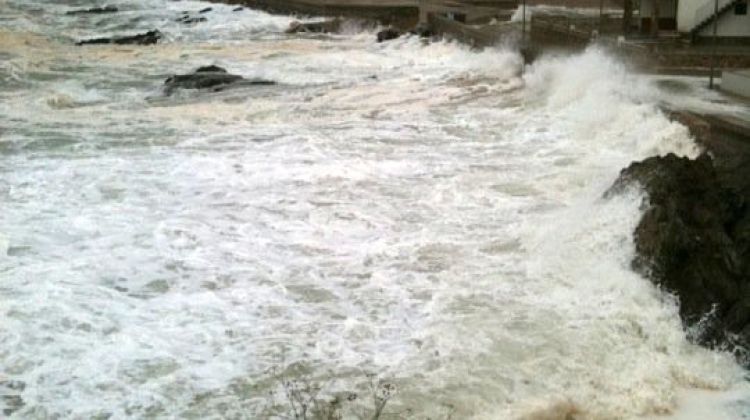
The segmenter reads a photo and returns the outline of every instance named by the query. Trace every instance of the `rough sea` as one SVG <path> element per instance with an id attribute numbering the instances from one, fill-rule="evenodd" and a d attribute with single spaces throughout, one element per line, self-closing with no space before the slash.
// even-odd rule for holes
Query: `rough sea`
<path id="1" fill-rule="evenodd" d="M 739 111 L 698 79 L 642 76 L 596 46 L 577 54 L 544 57 L 527 66 L 511 44 L 477 51 L 457 43 L 406 37 L 378 45 L 374 29 L 347 23 L 340 34 L 283 34 L 293 17 L 194 1 L 110 0 L 121 12 L 101 15 L 65 15 L 70 10 L 101 5 L 88 1 L 0 0 L 0 416 L 15 419 L 237 419 L 294 418 L 290 388 L 324 404 L 339 396 L 343 418 L 370 418 L 383 388 L 392 393 L 382 418 L 433 419 L 742 419 L 750 415 L 750 391 L 743 371 L 730 356 L 688 343 L 673 298 L 631 270 L 633 231 L 641 215 L 642 192 L 637 190 L 606 200 L 602 195 L 630 162 L 663 153 L 694 156 L 700 152 L 686 127 L 670 120 L 661 109 L 666 106 L 731 113 Z M 277 81 L 274 86 L 250 86 L 219 92 L 185 92 L 165 97 L 163 80 L 213 63 L 241 76 Z M 155 28 L 165 35 L 155 46 L 108 45 L 74 46 L 77 39 L 141 33 Z M 182 12 L 207 8 L 207 21 L 189 26 L 175 21 Z"/>

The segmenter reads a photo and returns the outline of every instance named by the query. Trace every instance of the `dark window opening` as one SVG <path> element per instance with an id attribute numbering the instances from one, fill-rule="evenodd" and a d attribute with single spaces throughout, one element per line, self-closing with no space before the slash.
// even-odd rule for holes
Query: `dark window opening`
<path id="1" fill-rule="evenodd" d="M 737 15 L 747 15 L 748 5 L 747 1 L 743 1 L 736 3 L 734 9 L 734 14 Z"/>

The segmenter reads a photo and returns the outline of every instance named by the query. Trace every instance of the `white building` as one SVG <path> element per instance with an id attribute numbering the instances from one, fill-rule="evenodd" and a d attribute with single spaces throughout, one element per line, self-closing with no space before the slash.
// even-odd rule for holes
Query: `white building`
<path id="1" fill-rule="evenodd" d="M 694 39 L 712 36 L 715 17 L 716 0 L 641 0 L 638 8 L 640 20 L 638 24 L 642 33 L 648 33 L 655 34 L 654 22 L 658 19 L 658 31 L 676 31 L 682 35 L 689 36 Z M 750 43 L 750 15 L 748 11 L 748 0 L 718 0 L 718 10 L 717 35 L 724 40 L 745 41 Z"/>

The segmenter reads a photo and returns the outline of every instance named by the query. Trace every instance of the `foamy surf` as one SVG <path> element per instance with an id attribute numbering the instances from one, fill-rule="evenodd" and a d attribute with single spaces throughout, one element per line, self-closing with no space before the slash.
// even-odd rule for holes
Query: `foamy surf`
<path id="1" fill-rule="evenodd" d="M 709 414 L 715 418 L 742 418 L 743 372 L 728 355 L 693 346 L 685 340 L 674 302 L 628 268 L 634 252 L 631 233 L 640 215 L 640 191 L 602 199 L 620 169 L 633 160 L 669 152 L 691 157 L 699 153 L 686 128 L 663 116 L 655 81 L 635 75 L 605 52 L 593 49 L 577 56 L 542 59 L 522 72 L 520 55 L 510 49 L 473 50 L 447 41 L 424 45 L 414 37 L 377 45 L 367 30 L 303 40 L 280 33 L 292 19 L 215 4 L 205 25 L 183 26 L 172 21 L 184 9 L 201 10 L 206 2 L 114 2 L 124 13 L 78 20 L 64 15 L 70 6 L 22 1 L 3 2 L 0 15 L 11 22 L 1 41 L 10 57 L 3 65 L 0 116 L 0 196 L 1 306 L 5 319 L 0 328 L 0 378 L 15 418 L 140 417 L 260 418 L 289 415 L 283 380 L 301 378 L 322 386 L 321 398 L 356 393 L 345 414 L 369 411 L 369 373 L 398 387 L 387 409 L 414 418 L 608 419 Z M 160 98 L 164 78 L 208 64 L 221 65 L 236 74 L 278 81 L 277 86 L 174 98 Z M 165 43 L 151 47 L 73 47 L 73 38 L 158 26 L 167 34 Z M 715 107 L 712 97 L 673 89 L 669 101 L 690 98 L 692 106 Z"/>

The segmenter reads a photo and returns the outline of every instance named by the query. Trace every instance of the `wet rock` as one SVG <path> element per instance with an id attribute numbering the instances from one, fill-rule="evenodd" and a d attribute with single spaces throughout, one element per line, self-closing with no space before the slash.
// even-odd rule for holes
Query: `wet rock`
<path id="1" fill-rule="evenodd" d="M 409 32 L 414 35 L 418 36 L 422 38 L 427 38 L 432 37 L 436 35 L 432 29 L 426 24 L 420 23 Z"/>
<path id="2" fill-rule="evenodd" d="M 202 66 L 195 70 L 195 73 L 227 73 L 226 69 L 223 68 L 215 65 L 210 65 L 206 66 Z"/>
<path id="3" fill-rule="evenodd" d="M 96 7 L 88 9 L 82 9 L 74 10 L 66 12 L 66 15 L 71 15 L 92 14 L 96 14 L 115 13 L 119 11 L 118 7 L 110 6 L 106 6 L 102 7 Z"/>
<path id="4" fill-rule="evenodd" d="M 26 383 L 18 380 L 0 380 L 0 404 L 3 408 L 1 413 L 5 416 L 10 416 L 17 411 L 24 407 L 25 403 L 19 393 L 22 393 L 26 387 Z"/>
<path id="5" fill-rule="evenodd" d="M 26 386 L 25 382 L 17 380 L 4 380 L 0 382 L 0 391 L 6 390 L 19 391 L 19 392 L 25 390 Z"/>
<path id="6" fill-rule="evenodd" d="M 396 39 L 401 36 L 401 32 L 395 29 L 391 28 L 386 29 L 382 30 L 377 33 L 377 42 L 379 43 L 390 40 Z"/>
<path id="7" fill-rule="evenodd" d="M 303 22 L 295 21 L 291 22 L 289 28 L 284 32 L 288 34 L 305 33 L 333 33 L 338 32 L 341 26 L 341 20 L 339 19 L 326 20 L 328 21 L 301 23 Z"/>
<path id="8" fill-rule="evenodd" d="M 213 8 L 211 7 L 207 7 L 203 9 L 202 9 L 197 13 L 202 14 L 204 14 L 209 12 L 213 10 Z"/>
<path id="9" fill-rule="evenodd" d="M 171 95 L 176 89 L 201 89 L 213 91 L 220 91 L 232 87 L 260 85 L 272 85 L 276 82 L 259 79 L 246 79 L 241 76 L 228 73 L 225 69 L 214 65 L 200 67 L 190 74 L 178 75 L 171 76 L 164 83 L 164 91 L 166 95 Z"/>
<path id="10" fill-rule="evenodd" d="M 192 16 L 186 13 L 180 17 L 175 21 L 185 24 L 193 24 L 197 23 L 206 22 L 208 18 L 201 16 Z"/>
<path id="11" fill-rule="evenodd" d="M 747 366 L 750 361 L 746 349 L 750 341 L 750 206 L 734 187 L 721 181 L 711 157 L 705 154 L 694 160 L 670 155 L 663 157 L 654 157 L 632 164 L 624 170 L 608 194 L 615 193 L 634 183 L 640 184 L 647 192 L 646 209 L 637 227 L 634 235 L 637 254 L 632 266 L 657 284 L 678 297 L 680 316 L 691 340 L 708 347 L 733 351 L 739 361 Z"/>
<path id="12" fill-rule="evenodd" d="M 156 44 L 163 34 L 157 30 L 153 30 L 145 33 L 131 36 L 112 38 L 98 38 L 80 41 L 75 44 L 77 45 L 104 44 L 113 44 L 124 45 L 128 44 L 137 45 L 149 45 Z"/>
<path id="13" fill-rule="evenodd" d="M 243 11 L 244 9 L 244 7 L 237 7 L 233 9 L 232 8 L 232 12 L 236 12 Z"/>
<path id="14" fill-rule="evenodd" d="M 0 399 L 4 404 L 5 407 L 2 412 L 6 417 L 11 415 L 25 406 L 25 402 L 23 400 L 21 396 L 15 395 L 1 395 Z"/>

